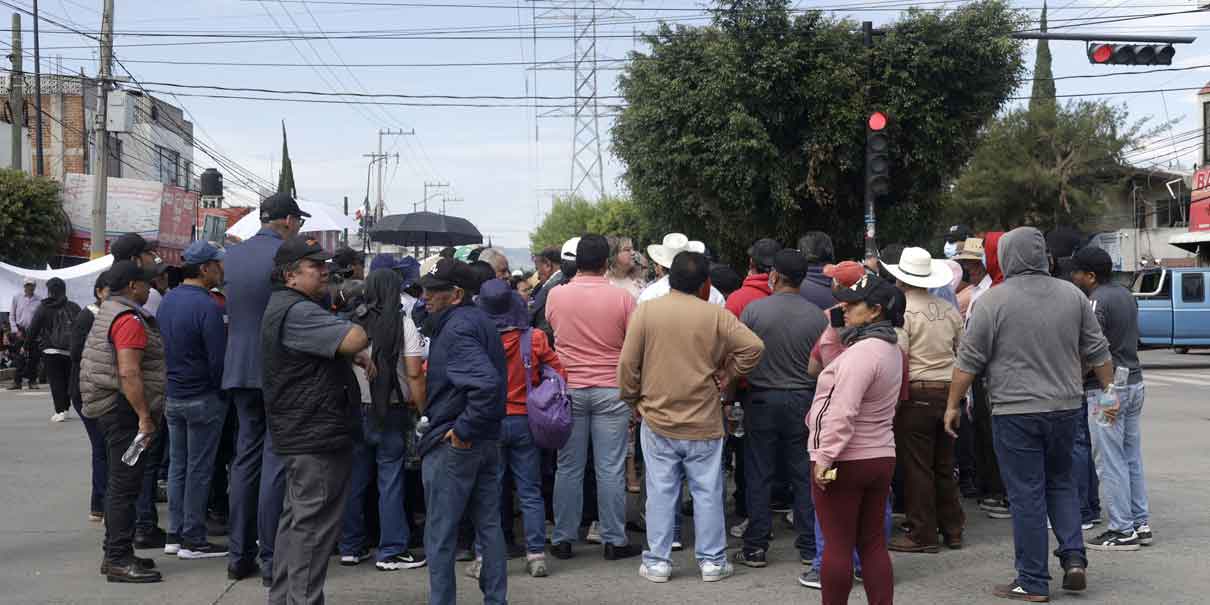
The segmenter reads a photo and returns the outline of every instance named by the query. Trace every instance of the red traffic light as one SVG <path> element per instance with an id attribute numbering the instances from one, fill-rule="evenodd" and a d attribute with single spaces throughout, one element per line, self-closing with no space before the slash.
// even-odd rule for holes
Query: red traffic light
<path id="1" fill-rule="evenodd" d="M 871 131 L 880 131 L 886 128 L 887 122 L 887 116 L 881 112 L 875 112 L 868 118 L 868 126 Z"/>
<path id="2" fill-rule="evenodd" d="M 1100 64 L 1109 63 L 1113 56 L 1114 49 L 1112 45 L 1106 44 L 1094 44 L 1090 50 L 1089 56 L 1093 61 Z"/>

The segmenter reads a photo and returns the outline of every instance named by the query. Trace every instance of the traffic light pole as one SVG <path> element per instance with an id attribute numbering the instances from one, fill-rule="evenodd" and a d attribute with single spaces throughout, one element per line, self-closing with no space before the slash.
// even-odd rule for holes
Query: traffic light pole
<path id="1" fill-rule="evenodd" d="M 1189 44 L 1195 41 L 1197 37 L 1187 36 L 1153 36 L 1112 34 L 1076 33 L 1027 32 L 1010 34 L 1012 38 L 1021 39 L 1096 42 L 1130 42 L 1164 44 Z"/>
<path id="2" fill-rule="evenodd" d="M 876 197 L 874 192 L 870 186 L 867 177 L 864 184 L 865 251 L 867 256 L 878 254 L 876 239 L 876 216 L 875 205 Z M 872 59 L 873 39 L 874 33 L 872 21 L 863 21 L 862 26 L 863 39 L 866 50 L 866 98 L 867 110 L 871 104 L 869 90 L 872 74 Z M 867 157 L 867 165 L 869 161 Z"/>

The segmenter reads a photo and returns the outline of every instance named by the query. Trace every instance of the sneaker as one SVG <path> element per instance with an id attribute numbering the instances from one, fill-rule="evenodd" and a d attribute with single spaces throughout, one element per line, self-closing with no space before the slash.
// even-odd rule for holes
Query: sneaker
<path id="1" fill-rule="evenodd" d="M 1094 522 L 1081 522 L 1081 530 L 1086 531 L 1090 530 L 1097 524 Z"/>
<path id="2" fill-rule="evenodd" d="M 98 523 L 103 522 L 104 518 L 104 512 L 90 512 L 87 519 L 91 522 Z"/>
<path id="3" fill-rule="evenodd" d="M 227 548 L 207 542 L 195 545 L 181 545 L 177 554 L 178 558 L 185 560 L 198 559 L 204 559 L 224 557 L 228 554 Z"/>
<path id="4" fill-rule="evenodd" d="M 996 585 L 993 589 L 993 594 L 998 597 L 1013 600 L 1044 603 L 1049 601 L 1049 597 L 1046 595 L 1031 593 L 1023 588 L 1015 581 L 1010 584 L 1004 585 Z"/>
<path id="5" fill-rule="evenodd" d="M 649 563 L 645 562 L 640 565 L 639 575 L 655 583 L 663 583 L 668 582 L 671 574 L 671 568 L 670 564 L 663 562 Z"/>
<path id="6" fill-rule="evenodd" d="M 560 543 L 553 543 L 550 548 L 552 555 L 557 558 L 565 560 L 573 557 L 574 555 L 571 544 L 566 542 Z"/>
<path id="7" fill-rule="evenodd" d="M 181 541 L 179 535 L 170 533 L 168 533 L 165 539 L 165 543 L 163 551 L 165 555 L 178 555 L 181 548 Z"/>
<path id="8" fill-rule="evenodd" d="M 745 519 L 736 525 L 731 527 L 729 531 L 730 535 L 735 538 L 743 538 L 744 535 L 749 524 L 749 519 Z"/>
<path id="9" fill-rule="evenodd" d="M 730 562 L 724 561 L 721 565 L 713 562 L 707 562 L 701 565 L 701 578 L 703 582 L 715 582 L 720 581 L 734 574 L 734 568 Z"/>
<path id="10" fill-rule="evenodd" d="M 1103 551 L 1131 551 L 1140 549 L 1140 542 L 1137 533 L 1133 530 L 1128 534 L 1110 530 L 1090 540 L 1086 541 L 1086 547 L 1089 549 Z"/>
<path id="11" fill-rule="evenodd" d="M 1144 523 L 1135 528 L 1135 532 L 1139 543 L 1144 546 L 1150 546 L 1153 542 L 1153 534 L 1149 524 Z"/>
<path id="12" fill-rule="evenodd" d="M 794 515 L 793 511 L 788 511 L 785 516 L 785 520 L 788 525 L 793 526 L 794 524 Z"/>
<path id="13" fill-rule="evenodd" d="M 859 567 L 854 569 L 853 577 L 855 582 L 862 583 L 863 581 L 863 570 Z"/>
<path id="14" fill-rule="evenodd" d="M 822 590 L 822 584 L 820 575 L 818 570 L 813 567 L 811 567 L 799 575 L 798 581 L 802 586 L 818 590 Z"/>
<path id="15" fill-rule="evenodd" d="M 619 545 L 621 546 L 606 544 L 604 548 L 604 558 L 611 561 L 633 557 L 642 554 L 642 549 L 638 546 L 633 544 Z"/>
<path id="16" fill-rule="evenodd" d="M 342 554 L 340 558 L 340 564 L 343 566 L 357 566 L 362 562 L 367 560 L 372 557 L 368 548 L 362 548 L 355 552 L 350 554 Z"/>
<path id="17" fill-rule="evenodd" d="M 679 540 L 674 540 L 671 545 L 671 550 L 674 552 L 679 552 L 684 550 L 684 544 Z"/>
<path id="18" fill-rule="evenodd" d="M 377 561 L 375 565 L 378 570 L 385 571 L 392 571 L 404 569 L 413 569 L 422 567 L 426 565 L 426 560 L 424 554 L 415 555 L 409 551 L 404 552 L 393 555 L 383 560 Z"/>
<path id="19" fill-rule="evenodd" d="M 546 562 L 544 557 L 540 556 L 536 558 L 527 559 L 526 566 L 527 573 L 532 577 L 536 578 L 547 577 L 548 573 Z"/>
<path id="20" fill-rule="evenodd" d="M 1011 514 L 1007 501 L 1002 498 L 984 498 L 977 503 L 981 509 L 985 511 L 989 518 L 1000 519 L 1011 519 Z"/>
<path id="21" fill-rule="evenodd" d="M 770 503 L 770 510 L 775 513 L 781 514 L 788 513 L 792 511 L 791 505 L 785 502 L 779 501 L 774 501 Z"/>
<path id="22" fill-rule="evenodd" d="M 482 559 L 477 558 L 468 565 L 464 573 L 466 577 L 476 580 L 479 580 L 482 568 Z"/>
<path id="23" fill-rule="evenodd" d="M 754 568 L 762 568 L 767 566 L 766 551 L 759 549 L 745 549 L 738 550 L 733 557 L 734 561 L 739 564 Z"/>
<path id="24" fill-rule="evenodd" d="M 587 542 L 601 545 L 602 541 L 600 533 L 599 522 L 595 521 L 591 523 L 591 524 L 586 535 L 585 540 Z"/>
<path id="25" fill-rule="evenodd" d="M 67 413 L 63 412 L 53 414 L 50 418 L 50 422 L 59 423 L 66 421 L 66 414 Z"/>

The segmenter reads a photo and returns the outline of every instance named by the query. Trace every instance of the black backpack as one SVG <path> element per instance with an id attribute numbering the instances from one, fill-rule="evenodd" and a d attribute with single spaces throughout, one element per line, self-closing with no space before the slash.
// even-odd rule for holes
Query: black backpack
<path id="1" fill-rule="evenodd" d="M 43 348 L 57 349 L 63 351 L 70 351 L 72 338 L 72 325 L 79 312 L 79 307 L 73 303 L 67 301 L 62 307 L 56 310 L 50 319 L 50 324 L 47 328 Z"/>

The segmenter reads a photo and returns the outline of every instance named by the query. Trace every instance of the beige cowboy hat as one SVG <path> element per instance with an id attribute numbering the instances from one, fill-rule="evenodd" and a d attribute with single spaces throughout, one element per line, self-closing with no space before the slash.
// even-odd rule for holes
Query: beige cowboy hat
<path id="1" fill-rule="evenodd" d="M 909 247 L 903 250 L 899 264 L 893 264 L 881 263 L 897 279 L 909 285 L 924 288 L 936 288 L 948 285 L 953 279 L 953 272 L 944 261 L 933 259 L 927 250 L 917 247 Z"/>
<path id="2" fill-rule="evenodd" d="M 656 263 L 665 268 L 670 268 L 673 261 L 677 254 L 687 251 L 701 253 L 705 253 L 705 244 L 699 241 L 691 241 L 682 233 L 671 233 L 664 236 L 662 244 L 652 244 L 647 247 L 647 254 Z"/>
<path id="3" fill-rule="evenodd" d="M 984 243 L 982 238 L 968 238 L 963 242 L 959 243 L 957 254 L 951 259 L 956 261 L 965 260 L 971 260 L 982 261 L 984 257 Z"/>

